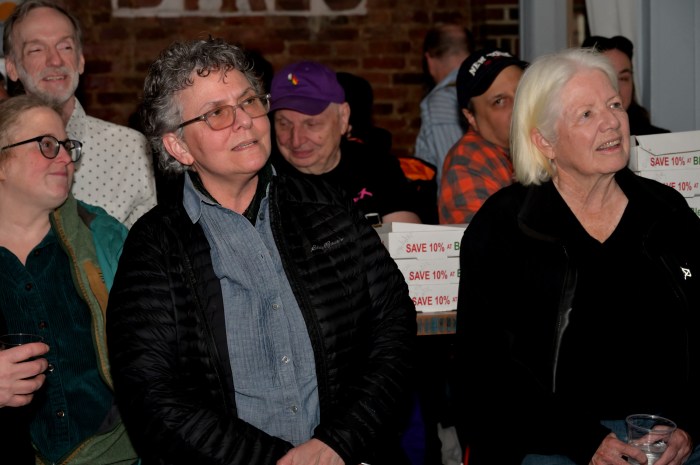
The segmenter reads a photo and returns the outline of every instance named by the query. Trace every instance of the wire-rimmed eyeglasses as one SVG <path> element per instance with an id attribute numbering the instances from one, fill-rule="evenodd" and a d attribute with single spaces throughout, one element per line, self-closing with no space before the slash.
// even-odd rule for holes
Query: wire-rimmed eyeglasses
<path id="1" fill-rule="evenodd" d="M 178 129 L 196 122 L 203 121 L 213 130 L 222 130 L 234 125 L 236 118 L 236 111 L 240 108 L 251 118 L 257 118 L 267 114 L 270 107 L 270 94 L 256 95 L 247 98 L 235 105 L 227 105 L 219 107 L 182 123 L 177 127 Z"/>
<path id="2" fill-rule="evenodd" d="M 82 144 L 80 141 L 72 139 L 68 139 L 61 141 L 50 135 L 42 135 L 36 137 L 12 144 L 0 148 L 0 150 L 3 150 L 26 144 L 33 142 L 37 142 L 41 153 L 45 158 L 50 159 L 56 158 L 60 150 L 60 145 L 65 148 L 73 162 L 77 162 L 80 158 L 82 153 Z"/>

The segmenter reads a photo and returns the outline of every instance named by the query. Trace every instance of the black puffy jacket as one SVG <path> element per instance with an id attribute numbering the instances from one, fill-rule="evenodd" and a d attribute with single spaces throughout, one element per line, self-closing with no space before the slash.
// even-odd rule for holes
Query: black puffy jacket
<path id="1" fill-rule="evenodd" d="M 219 464 L 272 465 L 293 446 L 237 418 L 226 340 L 221 288 L 213 270 L 207 241 L 201 227 L 191 223 L 179 198 L 171 205 L 155 207 L 133 226 L 126 241 L 109 300 L 107 323 L 109 350 L 117 399 L 125 424 L 145 464 Z M 408 400 L 412 385 L 412 354 L 416 332 L 415 310 L 403 278 L 375 232 L 349 203 L 343 203 L 331 187 L 311 181 L 274 176 L 270 189 L 270 211 L 273 234 L 288 277 L 307 325 L 315 356 L 320 406 L 320 423 L 313 435 L 336 450 L 348 465 L 363 462 L 380 465 L 383 457 L 397 453 L 400 424 L 410 411 Z"/>

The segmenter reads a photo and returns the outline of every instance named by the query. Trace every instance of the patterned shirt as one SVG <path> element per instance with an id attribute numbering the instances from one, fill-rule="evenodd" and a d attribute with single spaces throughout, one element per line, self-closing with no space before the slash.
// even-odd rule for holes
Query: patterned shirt
<path id="1" fill-rule="evenodd" d="M 74 197 L 87 203 L 101 207 L 129 228 L 142 215 L 156 205 L 156 196 L 155 181 L 151 151 L 145 136 L 133 129 L 88 116 L 76 98 L 74 110 L 66 128 L 69 137 L 81 141 L 83 145 L 82 156 L 76 167 L 72 192 Z"/>
<path id="2" fill-rule="evenodd" d="M 445 158 L 452 145 L 456 143 L 465 132 L 467 128 L 460 111 L 457 99 L 456 80 L 458 72 L 458 68 L 450 73 L 439 83 L 433 89 L 420 103 L 421 115 L 421 126 L 416 141 L 415 156 L 435 166 L 437 171 L 436 176 L 437 185 L 440 186 L 442 175 L 442 169 Z"/>
<path id="3" fill-rule="evenodd" d="M 466 134 L 452 147 L 447 155 L 443 169 L 445 175 L 440 186 L 438 204 L 440 224 L 460 224 L 469 223 L 476 212 L 490 195 L 513 182 L 513 167 L 508 151 L 488 141 L 470 128 Z"/>

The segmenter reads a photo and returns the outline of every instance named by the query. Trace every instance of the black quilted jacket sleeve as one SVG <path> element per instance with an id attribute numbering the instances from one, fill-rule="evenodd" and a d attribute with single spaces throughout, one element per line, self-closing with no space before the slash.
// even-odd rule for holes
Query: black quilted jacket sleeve
<path id="1" fill-rule="evenodd" d="M 306 320 L 315 354 L 322 421 L 315 431 L 315 437 L 330 445 L 349 465 L 364 462 L 374 465 L 395 464 L 400 430 L 409 412 L 408 399 L 412 386 L 413 353 L 416 335 L 416 313 L 404 279 L 376 232 L 352 204 L 339 201 L 335 191 L 325 183 L 282 177 L 273 195 L 279 208 L 273 208 L 273 229 L 289 279 Z"/>

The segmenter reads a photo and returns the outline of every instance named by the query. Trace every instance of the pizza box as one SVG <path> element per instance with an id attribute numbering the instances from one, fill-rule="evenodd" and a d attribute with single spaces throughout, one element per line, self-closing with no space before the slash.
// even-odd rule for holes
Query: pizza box
<path id="1" fill-rule="evenodd" d="M 450 283 L 448 284 L 420 284 L 408 285 L 409 291 L 409 295 L 413 301 L 417 312 L 438 312 L 456 310 L 457 306 L 458 291 L 459 283 Z"/>
<path id="2" fill-rule="evenodd" d="M 458 283 L 460 275 L 459 262 L 459 257 L 449 257 L 438 259 L 415 259 L 411 258 L 394 260 L 399 269 L 402 273 L 407 284 L 441 284 Z"/>
<path id="3" fill-rule="evenodd" d="M 688 169 L 686 170 L 649 170 L 636 172 L 641 176 L 656 180 L 673 188 L 680 192 L 686 198 L 692 197 L 700 195 L 700 169 Z"/>
<path id="4" fill-rule="evenodd" d="M 695 131 L 675 132 L 671 133 L 636 136 L 632 136 L 632 142 L 630 152 L 630 158 L 628 166 L 634 171 L 669 170 L 700 170 L 700 130 Z"/>
<path id="5" fill-rule="evenodd" d="M 398 259 L 412 258 L 417 259 L 434 259 L 459 256 L 459 248 L 466 225 L 431 225 L 404 223 L 395 223 L 384 224 L 376 228 L 381 240 L 393 258 Z"/>

